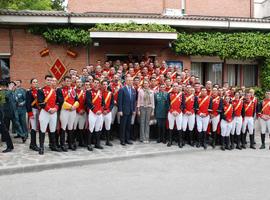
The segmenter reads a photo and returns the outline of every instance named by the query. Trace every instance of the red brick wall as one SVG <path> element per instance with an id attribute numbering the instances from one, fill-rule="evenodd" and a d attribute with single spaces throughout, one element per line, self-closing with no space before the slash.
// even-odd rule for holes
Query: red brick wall
<path id="1" fill-rule="evenodd" d="M 22 29 L 16 29 L 12 31 L 14 40 L 13 43 L 13 54 L 10 59 L 10 74 L 12 80 L 17 79 L 22 79 L 25 86 L 29 86 L 29 80 L 34 77 L 35 77 L 43 83 L 44 75 L 49 73 L 49 65 L 47 64 L 52 64 L 56 58 L 60 58 L 63 63 L 69 67 L 67 68 L 73 68 L 80 69 L 86 65 L 86 52 L 85 48 L 79 48 L 75 49 L 78 53 L 78 57 L 74 59 L 67 56 L 66 53 L 67 47 L 59 45 L 55 45 L 47 44 L 45 40 L 39 36 L 35 36 L 29 33 Z M 50 56 L 41 57 L 39 52 L 46 47 L 48 47 L 50 51 Z"/>
<path id="2" fill-rule="evenodd" d="M 202 0 L 187 0 L 186 3 L 186 11 L 187 15 L 196 15 L 217 16 L 223 16 L 242 17 L 248 17 L 253 16 L 253 0 Z M 250 5 L 252 5 L 252 9 L 250 9 Z"/>
<path id="3" fill-rule="evenodd" d="M 134 1 L 126 0 L 69 0 L 68 7 L 69 12 L 110 12 L 133 13 L 163 13 L 164 8 L 168 8 L 181 9 L 181 0 L 132 0 Z M 253 16 L 253 0 L 190 0 L 186 0 L 186 13 L 189 15 L 195 15 L 218 16 L 246 17 Z M 251 9 L 249 8 L 251 4 Z"/>
<path id="4" fill-rule="evenodd" d="M 10 53 L 10 43 L 9 30 L 7 29 L 0 29 L 0 53 Z"/>
<path id="5" fill-rule="evenodd" d="M 111 12 L 132 13 L 162 13 L 163 11 L 163 0 L 131 0 L 133 1 L 127 0 L 69 0 L 68 5 L 68 11 L 73 12 Z"/>

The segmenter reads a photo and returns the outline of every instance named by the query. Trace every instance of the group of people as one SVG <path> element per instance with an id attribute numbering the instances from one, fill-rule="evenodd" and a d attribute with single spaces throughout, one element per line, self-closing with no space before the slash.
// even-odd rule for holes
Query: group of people
<path id="1" fill-rule="evenodd" d="M 270 131 L 270 91 L 266 91 L 265 98 L 260 102 L 255 96 L 253 89 L 230 87 L 227 82 L 221 86 L 210 81 L 206 82 L 205 87 L 201 83 L 199 77 L 190 74 L 188 69 L 183 70 L 174 66 L 167 66 L 165 61 L 159 62 L 146 59 L 144 61 L 123 63 L 118 60 L 114 62 L 108 60 L 103 64 L 99 61 L 94 65 L 83 68 L 80 75 L 76 69 L 70 69 L 68 75 L 59 83 L 52 75 L 46 75 L 40 89 L 39 82 L 36 78 L 30 79 L 30 87 L 27 91 L 21 87 L 21 81 L 2 83 L 0 99 L 1 110 L 0 119 L 2 139 L 7 145 L 7 149 L 2 152 L 11 152 L 14 147 L 9 133 L 11 121 L 13 129 L 24 142 L 28 139 L 28 131 L 30 131 L 30 149 L 44 155 L 44 144 L 46 132 L 48 134 L 49 146 L 52 151 L 65 152 L 69 149 L 75 151 L 78 145 L 92 151 L 92 143 L 96 149 L 103 149 L 101 142 L 101 136 L 105 135 L 105 145 L 112 146 L 111 140 L 113 132 L 120 138 L 120 145 L 132 145 L 132 140 L 139 140 L 144 143 L 149 143 L 151 129 L 158 143 L 164 142 L 169 148 L 175 140 L 180 148 L 187 144 L 206 149 L 209 143 L 214 149 L 216 144 L 220 144 L 222 150 L 241 149 L 246 148 L 247 142 L 246 138 L 249 134 L 250 148 L 255 149 L 255 121 L 257 117 L 260 123 L 261 139 L 261 149 L 265 149 L 265 135 Z"/>

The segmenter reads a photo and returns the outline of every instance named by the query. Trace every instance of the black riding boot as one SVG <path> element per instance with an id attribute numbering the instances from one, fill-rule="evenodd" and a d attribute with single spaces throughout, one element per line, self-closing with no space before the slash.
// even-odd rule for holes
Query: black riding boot
<path id="1" fill-rule="evenodd" d="M 254 142 L 254 138 L 255 134 L 251 134 L 253 135 L 250 135 L 250 148 L 252 149 L 256 149 Z"/>
<path id="2" fill-rule="evenodd" d="M 87 129 L 85 134 L 86 136 L 86 143 L 85 143 L 87 148 L 89 151 L 93 151 L 92 144 L 92 133 L 88 130 Z"/>
<path id="3" fill-rule="evenodd" d="M 245 149 L 246 149 L 246 133 L 242 133 L 241 138 L 242 148 Z"/>
<path id="4" fill-rule="evenodd" d="M 216 131 L 213 131 L 212 134 L 212 146 L 214 150 L 216 146 L 216 135 L 217 135 Z"/>
<path id="5" fill-rule="evenodd" d="M 230 135 L 231 147 L 231 149 L 234 149 L 235 147 L 235 145 L 234 142 L 235 144 L 234 135 Z"/>
<path id="6" fill-rule="evenodd" d="M 68 151 L 65 145 L 65 131 L 66 130 L 60 129 L 60 145 L 61 149 L 63 152 L 67 152 Z"/>
<path id="7" fill-rule="evenodd" d="M 192 146 L 193 148 L 194 144 L 194 131 L 188 131 L 189 136 L 190 146 Z"/>
<path id="8" fill-rule="evenodd" d="M 237 136 L 237 144 L 236 149 L 242 150 L 242 148 L 240 142 L 241 138 L 240 137 L 242 136 L 238 135 Z"/>
<path id="9" fill-rule="evenodd" d="M 202 133 L 203 132 L 198 132 L 197 135 L 197 142 L 196 147 L 199 148 L 201 147 Z"/>
<path id="10" fill-rule="evenodd" d="M 77 145 L 76 144 L 74 130 L 70 130 L 68 131 L 69 137 L 69 146 L 71 146 L 71 148 L 74 152 L 77 148 Z"/>
<path id="11" fill-rule="evenodd" d="M 111 142 L 110 141 L 110 130 L 107 130 L 105 131 L 106 135 L 106 145 L 109 146 L 113 146 Z"/>
<path id="12" fill-rule="evenodd" d="M 31 139 L 29 148 L 34 151 L 39 151 L 39 149 L 36 142 L 36 131 L 32 129 L 30 133 L 30 135 Z"/>
<path id="13" fill-rule="evenodd" d="M 224 142 L 225 139 L 222 135 L 221 137 L 221 150 L 224 151 L 225 151 L 225 147 Z"/>
<path id="14" fill-rule="evenodd" d="M 40 132 L 39 135 L 39 144 L 40 142 L 39 154 L 42 155 L 44 154 L 44 148 L 45 134 L 44 132 Z"/>
<path id="15" fill-rule="evenodd" d="M 231 137 L 227 136 L 225 138 L 225 149 L 230 150 L 231 150 L 230 143 L 230 138 Z"/>
<path id="16" fill-rule="evenodd" d="M 262 134 L 261 132 L 261 145 L 260 149 L 265 149 L 265 134 Z"/>
<path id="17" fill-rule="evenodd" d="M 172 144 L 172 130 L 169 130 L 168 133 L 168 141 L 167 145 L 169 148 Z"/>
<path id="18" fill-rule="evenodd" d="M 207 133 L 208 132 L 204 131 L 202 133 L 202 144 L 204 149 L 207 149 L 207 140 L 206 142 Z"/>
<path id="19" fill-rule="evenodd" d="M 183 148 L 183 133 L 180 129 L 180 131 L 178 131 L 178 144 L 179 148 Z"/>
<path id="20" fill-rule="evenodd" d="M 95 148 L 99 149 L 103 149 L 103 148 L 100 144 L 100 139 L 101 131 L 97 132 L 95 132 L 96 140 Z"/>
<path id="21" fill-rule="evenodd" d="M 51 140 L 51 144 L 50 149 L 53 151 L 59 152 L 62 150 L 56 146 L 56 138 L 55 134 L 56 136 L 56 132 L 50 132 L 49 135 L 50 133 Z"/>

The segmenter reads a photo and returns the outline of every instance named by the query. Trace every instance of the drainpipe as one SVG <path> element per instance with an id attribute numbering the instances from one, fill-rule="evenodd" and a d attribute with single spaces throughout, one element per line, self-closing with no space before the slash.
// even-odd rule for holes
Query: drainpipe
<path id="1" fill-rule="evenodd" d="M 181 9 L 182 15 L 185 15 L 186 13 L 186 0 L 181 0 Z"/>

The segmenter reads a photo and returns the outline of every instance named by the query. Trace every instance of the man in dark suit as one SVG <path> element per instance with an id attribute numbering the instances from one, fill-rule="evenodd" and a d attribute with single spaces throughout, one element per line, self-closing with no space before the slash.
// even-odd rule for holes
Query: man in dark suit
<path id="1" fill-rule="evenodd" d="M 133 81 L 132 77 L 128 76 L 127 78 L 126 76 L 126 86 L 125 86 L 119 90 L 118 99 L 118 111 L 121 118 L 120 119 L 120 141 L 121 145 L 129 144 L 133 144 L 130 140 L 130 139 L 131 119 L 133 114 L 135 114 L 136 102 L 136 92 L 134 88 L 132 86 Z"/>

